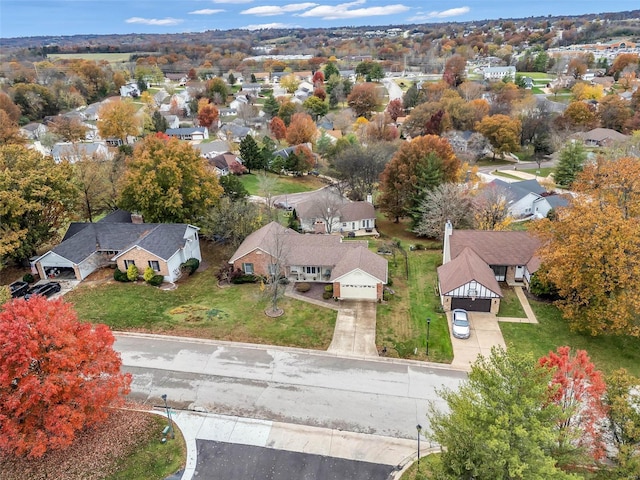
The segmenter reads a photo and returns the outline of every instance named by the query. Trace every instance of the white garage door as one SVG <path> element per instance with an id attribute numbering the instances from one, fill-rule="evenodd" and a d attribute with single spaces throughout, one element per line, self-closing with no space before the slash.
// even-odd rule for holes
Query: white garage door
<path id="1" fill-rule="evenodd" d="M 341 298 L 346 299 L 371 299 L 375 300 L 377 297 L 376 285 L 367 285 L 345 284 L 340 284 L 340 294 Z"/>

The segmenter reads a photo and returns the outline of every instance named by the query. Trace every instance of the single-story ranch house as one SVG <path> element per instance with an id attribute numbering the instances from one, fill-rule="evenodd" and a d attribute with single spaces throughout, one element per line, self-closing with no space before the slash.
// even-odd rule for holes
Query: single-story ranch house
<path id="1" fill-rule="evenodd" d="M 535 254 L 541 242 L 527 232 L 517 231 L 454 230 L 448 221 L 445 229 L 443 253 L 443 264 L 437 269 L 440 298 L 443 308 L 447 311 L 458 308 L 473 311 L 497 313 L 503 295 L 498 282 L 505 282 L 510 285 L 523 285 L 528 288 L 531 276 L 539 268 L 539 259 Z"/>
<path id="2" fill-rule="evenodd" d="M 240 269 L 246 274 L 269 276 L 279 265 L 281 273 L 291 281 L 332 283 L 334 297 L 341 299 L 380 300 L 388 277 L 388 260 L 368 250 L 366 241 L 343 241 L 340 235 L 305 235 L 284 227 L 276 222 L 271 222 L 247 237 L 229 260 L 234 269 Z"/>
<path id="3" fill-rule="evenodd" d="M 187 224 L 147 224 L 141 222 L 141 217 L 122 211 L 116 211 L 96 223 L 72 223 L 60 244 L 36 259 L 34 263 L 41 278 L 48 278 L 54 275 L 82 280 L 99 268 L 115 263 L 119 269 L 125 271 L 132 264 L 138 268 L 140 276 L 149 265 L 159 275 L 163 275 L 165 281 L 172 282 L 180 278 L 181 270 L 180 265 L 190 258 L 202 259 L 199 245 L 198 228 Z"/>

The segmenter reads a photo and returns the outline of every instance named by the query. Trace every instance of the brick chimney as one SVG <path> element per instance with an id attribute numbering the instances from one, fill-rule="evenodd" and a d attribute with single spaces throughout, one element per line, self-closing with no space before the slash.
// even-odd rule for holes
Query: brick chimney
<path id="1" fill-rule="evenodd" d="M 137 213 L 132 213 L 131 216 L 131 220 L 133 224 L 140 224 L 144 223 L 142 215 Z"/>

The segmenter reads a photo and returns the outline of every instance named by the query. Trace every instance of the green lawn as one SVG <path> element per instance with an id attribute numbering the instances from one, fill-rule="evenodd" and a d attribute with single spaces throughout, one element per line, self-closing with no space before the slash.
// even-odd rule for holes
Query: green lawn
<path id="1" fill-rule="evenodd" d="M 537 80 L 538 82 L 543 81 L 550 81 L 556 78 L 556 75 L 547 73 L 545 72 L 518 72 L 518 74 L 524 76 L 532 78 L 533 80 Z"/>
<path id="2" fill-rule="evenodd" d="M 543 177 L 548 177 L 550 174 L 555 172 L 555 167 L 543 167 L 539 169 L 535 168 L 529 169 L 522 169 L 521 171 L 528 173 L 534 174 Z"/>
<path id="3" fill-rule="evenodd" d="M 540 324 L 499 323 L 506 343 L 509 348 L 515 348 L 520 351 L 533 352 L 536 358 L 543 356 L 560 346 L 568 345 L 575 349 L 585 349 L 598 368 L 607 373 L 619 368 L 624 367 L 635 376 L 640 377 L 640 339 L 624 336 L 609 337 L 605 336 L 595 337 L 570 331 L 557 308 L 550 304 L 529 300 L 532 308 Z"/>
<path id="4" fill-rule="evenodd" d="M 494 166 L 498 167 L 506 165 L 512 165 L 515 163 L 512 161 L 503 160 L 499 158 L 492 159 L 494 158 L 491 157 L 484 157 L 476 162 L 475 165 L 482 166 Z"/>
<path id="5" fill-rule="evenodd" d="M 114 330 L 140 331 L 255 343 L 318 349 L 327 349 L 334 330 L 336 315 L 334 311 L 285 297 L 278 304 L 286 311 L 280 318 L 270 318 L 263 313 L 268 303 L 257 284 L 236 285 L 220 288 L 214 275 L 218 263 L 213 263 L 210 268 L 181 281 L 175 291 L 164 291 L 141 282 L 135 284 L 113 282 L 97 286 L 81 286 L 64 297 L 73 303 L 81 320 L 107 324 Z"/>
<path id="6" fill-rule="evenodd" d="M 512 179 L 520 181 L 523 180 L 522 178 L 517 176 L 506 173 L 505 172 L 497 170 L 491 173 L 495 176 L 497 176 Z"/>
<path id="7" fill-rule="evenodd" d="M 95 61 L 95 62 L 106 61 L 110 63 L 122 63 L 129 62 L 130 58 L 133 53 L 57 53 L 53 54 L 49 54 L 48 58 L 53 60 L 58 59 L 81 59 Z"/>
<path id="8" fill-rule="evenodd" d="M 292 176 L 281 176 L 270 173 L 266 173 L 267 177 L 276 179 L 275 189 L 271 192 L 274 195 L 278 195 L 296 193 L 315 190 L 325 186 L 323 182 L 314 176 L 290 177 Z M 239 176 L 240 180 L 251 195 L 261 195 L 259 179 L 265 173 L 261 172 L 252 173 L 252 174 Z"/>
<path id="9" fill-rule="evenodd" d="M 498 317 L 505 317 L 526 318 L 526 315 L 518 298 L 514 290 L 509 287 L 502 287 L 503 298 L 501 299 Z"/>

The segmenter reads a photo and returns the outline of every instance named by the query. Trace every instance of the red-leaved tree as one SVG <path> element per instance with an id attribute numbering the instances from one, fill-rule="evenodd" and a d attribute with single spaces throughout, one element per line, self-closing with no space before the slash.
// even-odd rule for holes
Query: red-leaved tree
<path id="1" fill-rule="evenodd" d="M 553 389 L 552 400 L 560 407 L 562 414 L 558 429 L 557 457 L 560 464 L 571 465 L 581 460 L 580 455 L 584 453 L 594 460 L 601 460 L 605 454 L 605 447 L 602 436 L 603 421 L 606 417 L 607 409 L 603 401 L 606 385 L 601 372 L 596 369 L 585 350 L 577 350 L 573 355 L 569 346 L 563 346 L 539 359 L 540 365 L 553 370 L 553 377 L 549 388 Z"/>
<path id="2" fill-rule="evenodd" d="M 121 358 L 113 349 L 114 337 L 107 326 L 80 323 L 72 306 L 61 299 L 50 300 L 37 295 L 27 300 L 17 299 L 4 304 L 0 313 L 0 343 L 2 350 L 0 357 L 0 449 L 11 454 L 33 458 L 40 457 L 47 451 L 67 447 L 72 443 L 78 431 L 105 420 L 109 412 L 108 407 L 118 405 L 129 391 L 131 376 L 120 372 Z"/>
<path id="3" fill-rule="evenodd" d="M 274 138 L 279 141 L 285 138 L 287 133 L 287 127 L 282 119 L 278 117 L 274 117 L 270 122 L 269 127 L 272 134 Z"/>

